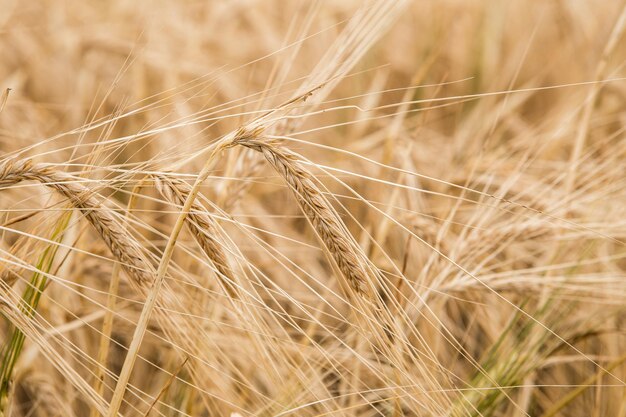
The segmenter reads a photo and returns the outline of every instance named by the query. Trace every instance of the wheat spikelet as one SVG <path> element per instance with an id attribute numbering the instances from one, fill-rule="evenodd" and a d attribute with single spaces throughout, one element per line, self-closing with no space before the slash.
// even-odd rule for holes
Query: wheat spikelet
<path id="1" fill-rule="evenodd" d="M 146 287 L 152 280 L 148 270 L 148 265 L 143 256 L 141 246 L 132 236 L 121 227 L 107 208 L 103 206 L 94 192 L 84 185 L 78 184 L 74 178 L 66 173 L 60 172 L 41 164 L 35 164 L 30 159 L 7 161 L 0 165 L 0 188 L 16 184 L 22 181 L 36 181 L 55 190 L 69 200 L 74 206 L 82 211 L 101 237 L 114 256 L 120 263 L 129 276 L 141 287 Z"/>
<path id="2" fill-rule="evenodd" d="M 275 170 L 283 177 L 290 187 L 300 207 L 313 226 L 351 288 L 358 294 L 372 299 L 372 293 L 368 277 L 367 262 L 361 254 L 359 249 L 353 241 L 336 211 L 314 183 L 312 175 L 303 166 L 299 155 L 278 145 L 276 141 L 268 141 L 249 136 L 242 136 L 235 139 L 231 145 L 240 145 L 254 150 L 261 153 Z"/>
<path id="3" fill-rule="evenodd" d="M 217 238 L 219 235 L 219 230 L 217 225 L 200 202 L 196 199 L 192 205 L 191 210 L 185 220 L 187 225 L 195 239 L 204 252 L 214 265 L 218 272 L 218 276 L 224 287 L 231 297 L 236 297 L 236 289 L 233 284 L 235 276 L 222 247 L 223 243 Z M 170 202 L 180 206 L 183 206 L 191 190 L 191 186 L 185 182 L 173 177 L 162 174 L 153 175 L 156 189 Z"/>

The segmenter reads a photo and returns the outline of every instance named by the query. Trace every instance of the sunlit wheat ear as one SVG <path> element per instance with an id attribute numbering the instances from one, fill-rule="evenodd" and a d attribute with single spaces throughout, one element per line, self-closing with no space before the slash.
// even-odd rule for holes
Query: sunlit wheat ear
<path id="1" fill-rule="evenodd" d="M 36 181 L 48 187 L 53 189 L 66 198 L 78 209 L 82 211 L 87 219 L 94 227 L 114 256 L 121 264 L 128 275 L 140 287 L 148 287 L 152 279 L 148 264 L 143 256 L 141 247 L 134 237 L 124 230 L 111 213 L 110 209 L 102 205 L 98 196 L 89 188 L 76 182 L 74 177 L 41 164 L 34 164 L 31 160 L 25 159 L 23 160 L 11 160 L 0 164 L 0 189 L 9 186 L 25 181 Z"/>
<path id="2" fill-rule="evenodd" d="M 260 138 L 242 136 L 234 140 L 232 145 L 240 145 L 254 150 L 261 153 L 275 170 L 280 174 L 290 187 L 300 207 L 315 229 L 327 250 L 334 260 L 350 288 L 359 295 L 369 300 L 373 300 L 373 286 L 368 273 L 367 261 L 345 227 L 338 214 L 313 181 L 313 176 L 301 165 L 302 158 L 297 154 L 280 146 L 277 142 L 264 140 Z"/>
<path id="3" fill-rule="evenodd" d="M 185 220 L 187 225 L 198 244 L 214 265 L 218 272 L 218 276 L 229 296 L 236 297 L 235 276 L 226 256 L 223 249 L 223 242 L 219 238 L 219 228 L 215 222 L 200 202 L 196 199 L 192 205 L 190 211 Z M 191 186 L 185 182 L 171 176 L 160 174 L 153 175 L 155 187 L 168 201 L 179 206 L 183 206 L 191 191 Z"/>

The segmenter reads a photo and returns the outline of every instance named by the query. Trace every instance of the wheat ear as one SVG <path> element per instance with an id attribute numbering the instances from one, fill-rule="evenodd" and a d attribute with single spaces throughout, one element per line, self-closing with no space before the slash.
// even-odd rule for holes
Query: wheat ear
<path id="1" fill-rule="evenodd" d="M 248 136 L 237 138 L 232 142 L 232 146 L 239 145 L 260 152 L 274 169 L 280 174 L 290 187 L 300 207 L 315 229 L 324 245 L 333 258 L 348 284 L 357 294 L 371 299 L 372 293 L 369 283 L 367 268 L 367 262 L 361 254 L 360 250 L 349 234 L 335 209 L 321 192 L 313 180 L 313 177 L 303 165 L 301 156 L 280 146 L 278 142 Z"/>
<path id="2" fill-rule="evenodd" d="M 191 206 L 191 209 L 185 220 L 187 225 L 198 244 L 217 269 L 219 278 L 228 294 L 232 297 L 237 297 L 236 289 L 234 285 L 235 277 L 223 249 L 223 245 L 217 237 L 219 234 L 219 227 L 207 212 L 201 203 L 196 198 Z M 163 174 L 153 174 L 155 186 L 160 193 L 170 202 L 179 206 L 183 206 L 191 191 L 191 186 L 182 180 Z"/>
<path id="3" fill-rule="evenodd" d="M 68 199 L 76 208 L 81 210 L 87 219 L 97 231 L 114 256 L 120 263 L 129 276 L 141 287 L 145 288 L 152 280 L 147 263 L 142 255 L 142 250 L 139 244 L 115 219 L 108 208 L 103 206 L 94 191 L 85 186 L 80 184 L 70 175 L 41 164 L 35 164 L 29 159 L 11 160 L 0 164 L 0 189 L 9 186 L 25 181 L 36 181 L 56 191 Z"/>

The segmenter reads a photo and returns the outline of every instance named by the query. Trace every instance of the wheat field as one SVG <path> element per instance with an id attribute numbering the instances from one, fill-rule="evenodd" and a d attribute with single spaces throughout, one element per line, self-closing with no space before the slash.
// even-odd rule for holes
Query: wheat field
<path id="1" fill-rule="evenodd" d="M 473 0 L 370 0 L 106 1 L 0 0 L 0 417 L 86 416 L 367 417 L 459 416 L 626 417 L 626 2 L 622 0 Z"/>

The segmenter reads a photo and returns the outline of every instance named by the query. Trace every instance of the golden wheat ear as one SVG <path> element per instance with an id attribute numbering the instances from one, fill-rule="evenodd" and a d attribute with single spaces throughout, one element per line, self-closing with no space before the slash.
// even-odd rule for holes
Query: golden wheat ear
<path id="1" fill-rule="evenodd" d="M 243 136 L 232 142 L 232 146 L 239 145 L 252 149 L 262 154 L 272 167 L 288 184 L 301 209 L 316 231 L 325 248 L 340 270 L 348 285 L 356 294 L 371 300 L 373 297 L 372 284 L 369 278 L 364 257 L 335 210 L 330 203 L 323 195 L 313 180 L 312 176 L 303 166 L 299 155 L 280 146 L 277 142 L 249 136 Z"/>
<path id="2" fill-rule="evenodd" d="M 201 203 L 195 199 L 185 220 L 187 226 L 200 247 L 216 268 L 218 277 L 223 287 L 229 296 L 237 298 L 236 278 L 223 248 L 223 240 L 219 238 L 219 227 Z M 170 175 L 162 174 L 154 174 L 153 177 L 155 186 L 161 195 L 170 202 L 178 206 L 183 206 L 191 191 L 191 186 L 185 182 Z"/>
<path id="3" fill-rule="evenodd" d="M 336 210 L 324 195 L 314 180 L 314 176 L 304 167 L 302 156 L 282 146 L 279 141 L 258 137 L 243 135 L 233 141 L 232 146 L 239 145 L 261 153 L 272 167 L 287 183 L 300 208 L 316 232 L 324 248 L 337 267 L 342 278 L 339 285 L 349 298 L 355 302 L 355 310 L 360 310 L 358 316 L 365 319 L 364 325 L 372 330 L 376 339 L 384 345 L 394 341 L 394 336 L 397 332 L 393 325 L 393 319 L 380 296 L 377 288 L 380 282 L 380 271 L 364 254 L 344 224 Z"/>
<path id="4" fill-rule="evenodd" d="M 17 160 L 10 160 L 0 164 L 0 189 L 24 181 L 35 181 L 54 190 L 71 202 L 74 207 L 82 212 L 86 218 L 96 230 L 115 258 L 133 281 L 141 288 L 147 287 L 153 279 L 150 266 L 143 255 L 142 247 L 131 234 L 126 231 L 115 218 L 110 209 L 103 205 L 97 193 L 86 186 L 77 182 L 76 178 L 66 173 L 55 170 L 43 164 L 35 164 L 29 159 L 21 159 Z"/>

